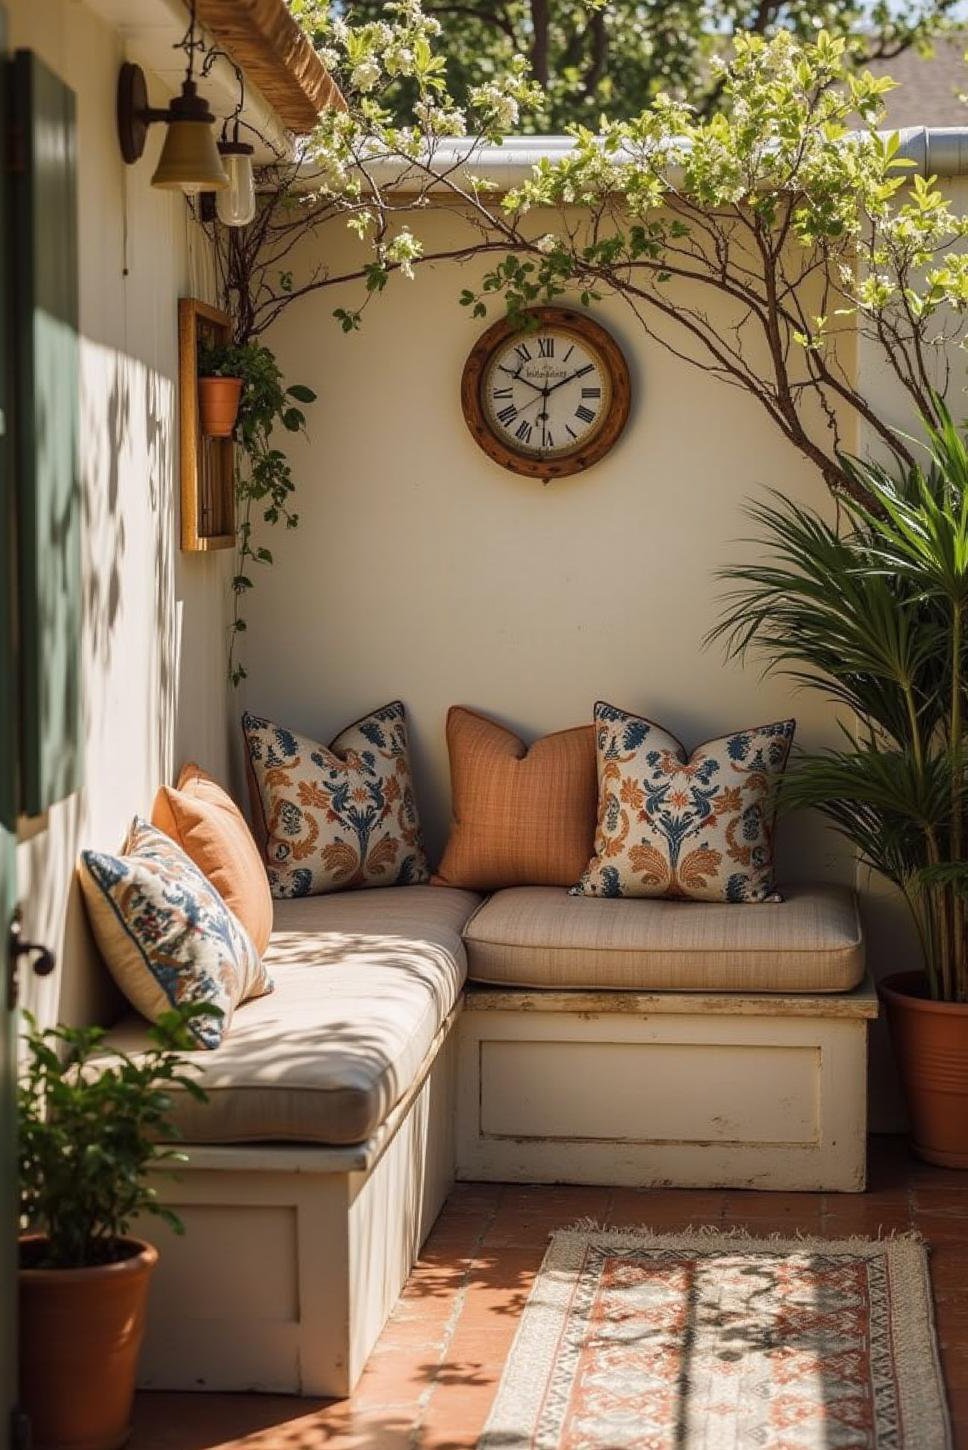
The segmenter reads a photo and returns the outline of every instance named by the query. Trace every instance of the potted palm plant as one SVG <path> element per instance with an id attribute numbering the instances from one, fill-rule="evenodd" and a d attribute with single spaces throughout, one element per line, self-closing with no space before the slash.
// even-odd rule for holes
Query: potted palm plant
<path id="1" fill-rule="evenodd" d="M 173 1087 L 205 1098 L 178 1052 L 189 1045 L 187 1018 L 213 1008 L 196 1005 L 167 1013 L 151 1031 L 152 1045 L 134 1058 L 118 1052 L 99 1062 L 92 1061 L 105 1035 L 103 1029 L 57 1027 L 41 1030 L 30 1016 L 25 1041 L 27 1060 L 19 1091 L 20 1195 L 22 1221 L 28 1227 L 19 1244 L 20 1400 L 31 1423 L 34 1450 L 114 1450 L 128 1438 L 138 1356 L 142 1339 L 149 1282 L 158 1257 L 155 1247 L 128 1233 L 138 1216 L 156 1215 L 181 1233 L 178 1217 L 158 1202 L 148 1170 L 184 1159 L 170 1144 L 177 1135 L 169 1117 Z"/>
<path id="2" fill-rule="evenodd" d="M 845 713 L 843 747 L 797 757 L 780 792 L 780 810 L 815 807 L 852 843 L 862 861 L 892 881 L 903 897 L 917 931 L 921 961 L 904 963 L 881 983 L 917 1152 L 931 1162 L 968 1168 L 968 971 L 965 744 L 968 663 L 968 447 L 941 402 L 935 400 L 935 418 L 925 421 L 926 460 L 893 472 L 872 462 L 844 461 L 866 506 L 844 496 L 840 527 L 776 494 L 748 511 L 761 531 L 756 541 L 763 562 L 724 569 L 720 576 L 734 584 L 714 633 L 736 658 L 755 648 L 765 653 L 767 665 L 827 694 Z"/>

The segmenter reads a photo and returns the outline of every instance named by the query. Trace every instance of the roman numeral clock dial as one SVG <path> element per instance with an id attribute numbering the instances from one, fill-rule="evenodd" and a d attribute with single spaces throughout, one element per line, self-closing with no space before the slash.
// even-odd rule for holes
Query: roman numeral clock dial
<path id="1" fill-rule="evenodd" d="M 462 378 L 462 403 L 466 422 L 479 445 L 492 459 L 511 471 L 548 480 L 582 471 L 600 460 L 616 443 L 627 421 L 630 404 L 630 379 L 624 356 L 611 335 L 588 315 L 557 307 L 531 308 L 525 330 L 504 319 L 488 328 L 469 355 Z"/>

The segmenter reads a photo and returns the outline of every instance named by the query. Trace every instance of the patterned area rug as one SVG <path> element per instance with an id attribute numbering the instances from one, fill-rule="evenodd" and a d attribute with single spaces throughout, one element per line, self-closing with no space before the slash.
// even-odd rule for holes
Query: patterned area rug
<path id="1" fill-rule="evenodd" d="M 840 1241 L 757 1239 L 705 1229 L 668 1234 L 580 1231 L 555 1233 L 528 1302 L 479 1450 L 674 1450 L 848 1450 L 949 1450 L 950 1432 L 936 1342 L 925 1247 L 915 1238 Z"/>

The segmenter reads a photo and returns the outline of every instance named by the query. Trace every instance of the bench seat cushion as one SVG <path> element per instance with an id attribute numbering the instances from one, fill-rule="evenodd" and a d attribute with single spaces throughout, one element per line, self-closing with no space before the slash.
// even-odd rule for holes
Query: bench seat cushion
<path id="1" fill-rule="evenodd" d="M 178 1093 L 174 1117 L 187 1143 L 236 1143 L 258 1141 L 295 1141 L 336 1145 L 357 1143 L 371 1136 L 410 1087 L 438 1031 L 459 998 L 467 968 L 460 930 L 481 898 L 469 892 L 424 885 L 275 901 L 274 931 L 264 960 L 276 984 L 273 994 L 240 1006 L 219 1049 L 186 1054 L 201 1070 L 196 1077 L 210 1098 L 202 1105 Z M 144 1022 L 128 1018 L 109 1035 L 105 1048 L 135 1051 L 146 1043 Z"/>
<path id="2" fill-rule="evenodd" d="M 502 890 L 487 900 L 466 924 L 464 935 L 470 979 L 486 983 L 533 988 L 815 993 L 849 991 L 862 980 L 864 969 L 863 941 L 856 900 L 848 889 L 835 886 L 800 886 L 787 890 L 783 903 L 748 905 L 663 900 L 574 897 L 556 888 L 525 887 Z"/>

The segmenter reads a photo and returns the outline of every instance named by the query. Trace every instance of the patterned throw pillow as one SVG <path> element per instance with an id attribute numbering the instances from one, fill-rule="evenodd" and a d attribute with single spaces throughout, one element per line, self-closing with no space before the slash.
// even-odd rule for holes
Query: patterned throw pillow
<path id="1" fill-rule="evenodd" d="M 775 891 L 772 840 L 774 814 L 773 791 L 786 765 L 796 721 L 788 720 L 743 731 L 700 745 L 689 758 L 680 742 L 651 721 L 599 701 L 595 708 L 599 785 L 599 813 L 594 856 L 572 894 L 623 897 L 683 897 L 699 901 L 755 903 L 780 900 Z"/>
<path id="2" fill-rule="evenodd" d="M 81 853 L 78 873 L 91 925 L 103 958 L 122 992 L 136 1009 L 151 1022 L 175 1005 L 205 1001 L 221 1009 L 222 1017 L 199 1017 L 189 1026 L 202 1048 L 216 1048 L 228 1029 L 236 1006 L 247 998 L 260 996 L 272 990 L 272 983 L 247 932 L 211 884 L 180 847 L 161 830 L 136 817 L 120 856 L 86 850 Z"/>
<path id="3" fill-rule="evenodd" d="M 274 897 L 301 897 L 343 889 L 423 883 L 429 879 L 412 784 L 404 706 L 398 700 L 376 711 L 342 731 L 328 748 L 265 720 L 245 713 L 242 722 L 250 768 L 254 810 L 261 824 L 270 885 Z"/>

